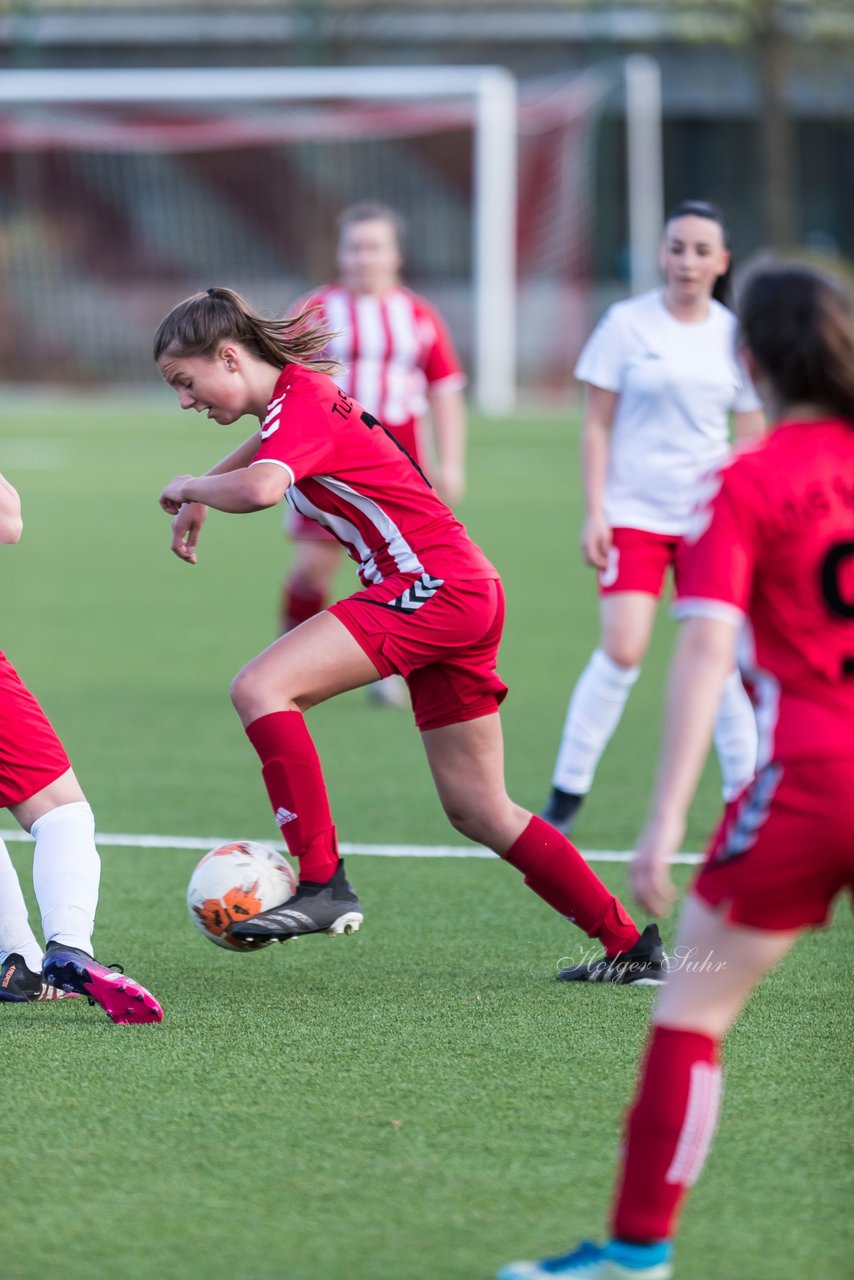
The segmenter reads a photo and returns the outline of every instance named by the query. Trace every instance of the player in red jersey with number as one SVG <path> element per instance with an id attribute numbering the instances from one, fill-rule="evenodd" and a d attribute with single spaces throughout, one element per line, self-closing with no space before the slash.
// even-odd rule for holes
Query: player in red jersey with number
<path id="1" fill-rule="evenodd" d="M 532 1280 L 556 1276 L 590 1280 L 664 1280 L 672 1274 L 672 1242 L 682 1200 L 700 1173 L 716 1128 L 721 1090 L 720 1044 L 758 981 L 783 958 L 804 930 L 826 925 L 836 895 L 854 885 L 854 833 L 850 813 L 854 781 L 854 313 L 838 284 L 802 266 L 763 268 L 748 282 L 738 309 L 747 362 L 775 426 L 767 440 L 735 458 L 721 473 L 719 490 L 693 532 L 677 612 L 684 621 L 670 678 L 661 765 L 649 816 L 632 870 L 634 893 L 646 909 L 664 913 L 675 898 L 667 864 L 684 835 L 686 814 L 708 751 L 719 693 L 747 621 L 742 666 L 757 688 L 760 753 L 757 775 L 740 798 L 728 805 L 683 911 L 675 955 L 710 957 L 710 964 L 674 966 L 657 1004 L 638 1091 L 628 1119 L 610 1243 L 601 1249 L 589 1244 L 562 1258 L 510 1265 L 499 1273 L 501 1280 Z"/>
<path id="2" fill-rule="evenodd" d="M 521 871 L 532 889 L 615 955 L 632 957 L 634 981 L 660 981 L 662 948 L 654 924 L 641 935 L 629 917 L 564 836 L 511 801 L 505 790 L 499 705 L 507 692 L 495 669 L 505 609 L 499 575 L 393 436 L 322 370 L 328 335 L 309 312 L 288 320 L 264 320 L 231 290 L 219 288 L 195 295 L 175 307 L 158 328 L 153 351 L 164 379 L 176 390 L 180 404 L 227 426 L 248 413 L 258 418 L 260 428 L 204 477 L 179 476 L 161 492 L 161 506 L 174 516 L 172 550 L 191 564 L 207 507 L 240 514 L 272 506 L 285 496 L 291 508 L 329 528 L 356 563 L 363 588 L 285 634 L 241 671 L 231 686 L 234 704 L 258 756 L 274 814 L 301 874 L 297 893 L 285 905 L 231 928 L 240 937 L 283 939 L 297 934 L 351 931 L 363 921 L 359 901 L 345 878 L 320 763 L 302 713 L 334 695 L 396 672 L 405 678 L 439 797 L 453 825 L 471 839 L 485 844 Z"/>
<path id="3" fill-rule="evenodd" d="M 390 431 L 430 477 L 434 471 L 424 437 L 425 416 L 429 410 L 435 456 L 435 484 L 440 497 L 452 507 L 462 497 L 464 486 L 465 406 L 462 390 L 466 381 L 446 326 L 434 307 L 400 283 L 404 229 L 401 217 L 385 204 L 367 202 L 347 208 L 338 219 L 339 282 L 316 290 L 301 302 L 299 310 L 316 305 L 322 325 L 331 333 L 326 354 L 341 365 L 337 383 Z M 320 524 L 291 510 L 285 527 L 296 541 L 296 553 L 282 593 L 281 629 L 284 633 L 324 609 L 332 597 L 333 579 L 340 563 L 341 546 Z M 396 680 L 390 679 L 369 687 L 376 701 L 399 702 Z"/>
<path id="4" fill-rule="evenodd" d="M 100 874 L 100 861 L 95 842 L 94 817 L 57 736 L 41 707 L 4 654 L 0 653 L 0 803 L 35 840 L 33 880 L 47 946 L 44 953 L 30 926 L 19 880 L 4 843 L 0 840 L 0 1002 L 19 1003 L 83 994 L 102 1006 L 115 1023 L 160 1022 L 163 1013 L 157 1001 L 138 982 L 93 960 L 91 945 Z M 17 543 L 23 529 L 19 496 L 11 484 L 0 475 L 0 545 Z"/>

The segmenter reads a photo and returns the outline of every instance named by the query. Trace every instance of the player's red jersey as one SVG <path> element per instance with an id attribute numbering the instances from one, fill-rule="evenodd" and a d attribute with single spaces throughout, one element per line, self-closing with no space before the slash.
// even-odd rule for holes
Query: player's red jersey
<path id="1" fill-rule="evenodd" d="M 410 457 L 381 425 L 327 375 L 289 364 L 278 380 L 261 429 L 261 442 L 252 464 L 271 461 L 285 468 L 292 480 L 286 496 L 291 507 L 329 529 L 357 563 L 360 578 L 365 585 L 380 583 L 390 575 L 405 573 L 452 579 L 486 579 L 500 576 L 446 505 L 441 501 Z"/>
<path id="2" fill-rule="evenodd" d="M 346 366 L 338 380 L 343 389 L 390 429 L 422 417 L 427 409 L 425 390 L 439 386 L 463 387 L 466 381 L 447 329 L 441 317 L 429 303 L 400 285 L 379 296 L 354 294 L 340 286 L 331 285 L 314 292 L 300 305 L 320 306 L 326 326 L 334 332 L 326 353 Z"/>
<path id="3" fill-rule="evenodd" d="M 755 687 L 760 738 L 760 766 L 770 760 L 789 761 L 831 757 L 854 757 L 854 424 L 828 421 L 783 424 L 756 447 L 736 455 L 720 474 L 720 488 L 698 524 L 707 526 L 686 550 L 682 597 L 673 610 L 680 617 L 705 614 L 737 620 L 748 617 L 742 668 Z"/>

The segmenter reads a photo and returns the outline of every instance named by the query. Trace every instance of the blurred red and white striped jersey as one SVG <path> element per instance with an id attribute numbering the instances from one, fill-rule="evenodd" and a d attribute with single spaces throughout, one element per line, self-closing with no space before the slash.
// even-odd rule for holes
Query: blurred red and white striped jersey
<path id="1" fill-rule="evenodd" d="M 400 285 L 380 296 L 354 294 L 339 285 L 330 285 L 311 293 L 299 306 L 316 305 L 322 309 L 325 325 L 335 333 L 325 353 L 347 366 L 336 379 L 340 387 L 383 423 L 392 429 L 423 417 L 427 407 L 426 391 L 438 387 L 461 388 L 467 383 L 445 323 L 430 303 Z"/>

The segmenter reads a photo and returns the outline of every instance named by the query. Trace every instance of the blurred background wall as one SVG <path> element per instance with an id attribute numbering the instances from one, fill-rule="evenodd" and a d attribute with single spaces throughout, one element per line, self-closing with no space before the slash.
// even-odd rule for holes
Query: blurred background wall
<path id="1" fill-rule="evenodd" d="M 7 0 L 0 10 L 0 74 L 34 68 L 308 67 L 501 65 L 519 80 L 517 347 L 521 388 L 545 394 L 566 393 L 577 348 L 604 305 L 629 288 L 628 209 L 623 59 L 637 51 L 653 56 L 662 72 L 663 206 L 689 196 L 716 200 L 728 213 L 737 258 L 765 246 L 845 263 L 854 259 L 854 6 L 846 0 L 531 0 L 243 0 L 238 4 L 217 0 Z M 446 311 L 466 360 L 474 351 L 472 288 L 472 107 L 459 101 L 378 106 L 363 100 L 346 102 L 69 107 L 65 104 L 0 105 L 0 378 L 13 382 L 142 380 L 151 376 L 148 353 L 152 325 L 178 296 L 211 283 L 232 283 L 269 310 L 285 310 L 298 294 L 334 273 L 334 218 L 342 205 L 373 196 L 397 205 L 408 221 L 407 279 Z"/>

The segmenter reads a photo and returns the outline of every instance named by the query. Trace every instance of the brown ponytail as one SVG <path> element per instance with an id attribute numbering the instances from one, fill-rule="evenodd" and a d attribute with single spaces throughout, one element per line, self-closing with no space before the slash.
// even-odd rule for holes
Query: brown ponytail
<path id="1" fill-rule="evenodd" d="M 339 372 L 339 363 L 321 355 L 333 335 L 319 321 L 319 308 L 311 307 L 288 319 L 267 319 L 254 310 L 237 292 L 224 287 L 215 287 L 195 294 L 176 305 L 160 324 L 155 334 L 153 354 L 156 362 L 166 353 L 184 356 L 213 356 L 223 342 L 238 341 L 255 357 L 278 368 L 291 363 L 330 373 Z"/>
<path id="2" fill-rule="evenodd" d="M 785 404 L 813 403 L 854 425 L 854 320 L 851 303 L 842 286 L 835 280 L 811 268 L 792 264 L 758 268 L 743 285 L 738 308 L 741 338 Z"/>

